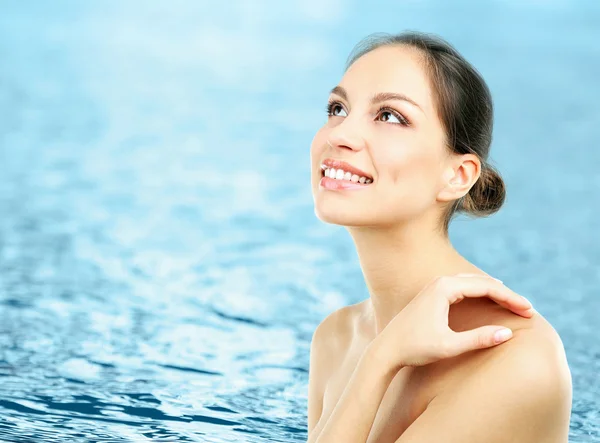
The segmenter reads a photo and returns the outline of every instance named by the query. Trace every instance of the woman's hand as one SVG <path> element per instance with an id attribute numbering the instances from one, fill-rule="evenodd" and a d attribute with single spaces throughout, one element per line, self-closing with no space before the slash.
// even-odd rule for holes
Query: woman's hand
<path id="1" fill-rule="evenodd" d="M 369 352 L 373 352 L 376 359 L 382 361 L 391 371 L 398 370 L 404 366 L 422 366 L 446 358 L 453 357 L 468 351 L 496 346 L 512 337 L 512 331 L 500 325 L 489 325 L 458 333 L 450 329 L 448 322 L 449 305 L 462 301 L 465 297 L 488 297 L 504 307 L 529 319 L 535 312 L 528 300 L 512 291 L 498 280 L 491 277 L 475 274 L 458 274 L 454 276 L 438 277 L 430 283 L 403 309 L 391 321 L 369 346 Z M 496 338 L 495 333 L 502 330 L 507 331 L 508 335 Z"/>

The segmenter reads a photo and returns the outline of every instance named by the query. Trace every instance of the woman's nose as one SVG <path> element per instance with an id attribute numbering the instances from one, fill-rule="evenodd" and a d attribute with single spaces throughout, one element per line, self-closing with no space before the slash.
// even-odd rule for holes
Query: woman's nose
<path id="1" fill-rule="evenodd" d="M 360 134 L 358 125 L 349 121 L 346 116 L 346 119 L 331 130 L 327 139 L 327 143 L 334 148 L 349 148 L 353 150 L 359 150 L 363 148 L 365 144 L 365 140 Z"/>

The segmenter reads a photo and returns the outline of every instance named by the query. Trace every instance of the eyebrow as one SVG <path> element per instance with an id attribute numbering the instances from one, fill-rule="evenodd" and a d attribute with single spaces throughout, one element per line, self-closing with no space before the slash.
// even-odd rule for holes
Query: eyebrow
<path id="1" fill-rule="evenodd" d="M 398 93 L 386 92 L 376 93 L 371 99 L 369 103 L 374 104 L 389 100 L 398 100 L 405 101 L 413 105 L 419 109 L 423 112 L 423 110 L 415 101 L 403 94 Z M 341 96 L 344 100 L 348 100 L 348 95 L 345 89 L 340 86 L 335 86 L 329 93 L 334 94 Z"/>

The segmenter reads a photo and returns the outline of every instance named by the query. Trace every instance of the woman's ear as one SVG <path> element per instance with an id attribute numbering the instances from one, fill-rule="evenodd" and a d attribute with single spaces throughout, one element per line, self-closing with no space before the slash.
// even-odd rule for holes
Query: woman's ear
<path id="1" fill-rule="evenodd" d="M 467 194 L 480 176 L 481 167 L 481 163 L 477 156 L 472 154 L 465 154 L 447 166 L 443 173 L 442 188 L 437 196 L 437 201 L 447 202 L 455 200 L 462 197 Z"/>

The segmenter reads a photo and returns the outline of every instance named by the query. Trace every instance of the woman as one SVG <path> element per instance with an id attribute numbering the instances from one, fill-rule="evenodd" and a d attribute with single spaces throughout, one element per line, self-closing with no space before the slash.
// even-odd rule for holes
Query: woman
<path id="1" fill-rule="evenodd" d="M 487 85 L 474 68 L 450 44 L 435 36 L 413 32 L 394 36 L 374 34 L 355 48 L 340 83 L 330 93 L 327 122 L 315 135 L 311 148 L 312 189 L 317 217 L 325 222 L 346 226 L 355 243 L 370 297 L 364 301 L 341 309 L 328 316 L 317 328 L 312 339 L 309 378 L 308 417 L 309 442 L 446 443 L 567 443 L 572 395 L 571 377 L 561 339 L 549 323 L 532 308 L 529 302 L 466 260 L 454 249 L 448 238 L 448 223 L 459 210 L 476 216 L 495 213 L 504 202 L 504 185 L 500 176 L 487 162 L 492 135 L 492 101 Z M 508 328 L 510 333 L 494 340 L 495 331 Z"/>

